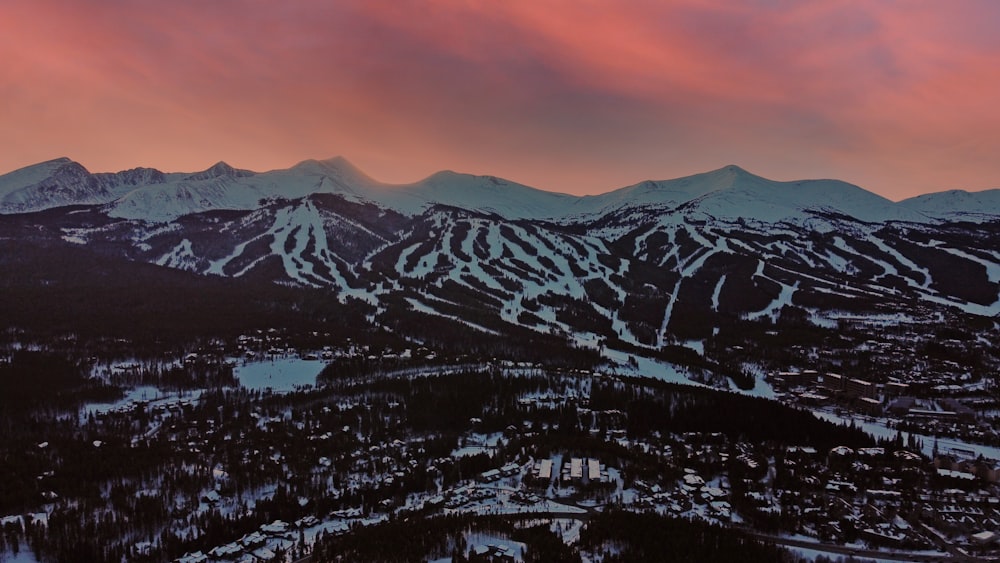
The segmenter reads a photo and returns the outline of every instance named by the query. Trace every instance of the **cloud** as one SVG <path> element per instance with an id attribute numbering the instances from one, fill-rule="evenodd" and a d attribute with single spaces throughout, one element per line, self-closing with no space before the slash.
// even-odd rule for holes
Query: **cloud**
<path id="1" fill-rule="evenodd" d="M 169 169 L 196 169 L 223 158 L 245 167 L 283 167 L 303 158 L 345 154 L 375 176 L 392 181 L 409 181 L 443 167 L 496 174 L 545 188 L 594 193 L 646 178 L 671 177 L 735 162 L 773 177 L 838 176 L 895 198 L 929 189 L 1000 186 L 997 96 L 1000 92 L 1000 6 L 988 1 L 953 4 L 925 1 L 647 1 L 543 0 L 488 3 L 468 0 L 293 2 L 217 0 L 212 2 L 111 0 L 99 3 L 40 0 L 7 2 L 0 10 L 0 55 L 5 61 L 0 119 L 18 134 L 0 142 L 0 166 L 3 170 L 65 153 L 98 170 L 146 164 Z"/>

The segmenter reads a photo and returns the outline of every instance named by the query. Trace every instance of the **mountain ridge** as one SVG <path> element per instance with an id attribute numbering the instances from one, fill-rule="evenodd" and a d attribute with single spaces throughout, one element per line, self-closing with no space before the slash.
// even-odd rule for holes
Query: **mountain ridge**
<path id="1" fill-rule="evenodd" d="M 0 213 L 0 239 L 87 253 L 218 277 L 320 290 L 324 298 L 362 304 L 386 326 L 423 326 L 426 322 L 455 323 L 492 336 L 525 330 L 568 338 L 585 347 L 618 341 L 617 346 L 657 349 L 708 339 L 732 323 L 773 323 L 783 318 L 834 329 L 843 317 L 912 320 L 939 315 L 969 315 L 1000 322 L 1000 222 L 974 206 L 993 192 L 975 196 L 955 192 L 902 205 L 838 180 L 772 181 L 733 166 L 674 180 L 643 182 L 598 196 L 582 197 L 545 192 L 495 177 L 443 172 L 402 187 L 378 183 L 342 158 L 303 161 L 290 169 L 261 172 L 241 171 L 221 162 L 197 173 L 165 173 L 147 168 L 95 175 L 70 160 L 51 161 L 1 182 L 12 193 L 35 195 L 40 210 Z M 955 219 L 930 217 L 954 204 Z M 38 190 L 21 192 L 24 177 Z"/>
<path id="2" fill-rule="evenodd" d="M 306 159 L 289 168 L 259 172 L 235 168 L 222 161 L 195 173 L 166 173 L 146 167 L 111 173 L 92 173 L 66 156 L 25 167 L 0 176 L 0 213 L 19 213 L 77 204 L 106 205 L 111 216 L 164 223 L 187 214 L 216 209 L 246 210 L 256 208 L 265 200 L 302 197 L 314 193 L 337 193 L 355 201 L 372 203 L 409 215 L 418 215 L 437 203 L 499 215 L 509 219 L 578 221 L 628 209 L 646 207 L 727 221 L 752 220 L 768 223 L 793 222 L 802 223 L 818 216 L 837 214 L 868 222 L 902 221 L 924 223 L 957 220 L 989 220 L 1000 215 L 1000 189 L 977 192 L 946 191 L 895 202 L 850 183 L 831 179 L 777 181 L 764 178 L 733 164 L 705 172 L 668 180 L 648 180 L 595 195 L 580 196 L 542 190 L 491 175 L 473 175 L 445 170 L 408 184 L 386 184 L 373 179 L 342 156 L 322 160 Z"/>

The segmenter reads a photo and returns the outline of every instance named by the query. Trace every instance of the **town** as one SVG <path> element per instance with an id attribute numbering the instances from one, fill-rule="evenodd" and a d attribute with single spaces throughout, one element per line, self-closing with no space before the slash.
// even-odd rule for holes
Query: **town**
<path id="1" fill-rule="evenodd" d="M 767 370 L 751 393 L 626 373 L 625 366 L 564 367 L 460 354 L 413 344 L 334 341 L 328 334 L 258 331 L 230 341 L 214 340 L 177 356 L 87 363 L 87 382 L 132 389 L 115 399 L 88 401 L 75 417 L 57 409 L 25 415 L 33 423 L 3 439 L 10 483 L 4 487 L 1 553 L 30 552 L 37 561 L 65 558 L 68 550 L 94 560 L 263 561 L 379 559 L 351 543 L 350 537 L 413 521 L 459 522 L 457 530 L 415 547 L 410 555 L 432 559 L 521 561 L 544 560 L 543 541 L 524 541 L 525 529 L 550 536 L 579 556 L 600 561 L 610 541 L 597 535 L 602 520 L 630 514 L 717 526 L 761 544 L 838 556 L 969 560 L 1000 557 L 1000 474 L 992 414 L 993 380 L 954 370 L 926 380 L 866 377 L 809 369 Z M 12 369 L 37 354 L 11 349 L 1 365 Z M 809 351 L 802 356 L 820 368 L 824 360 Z M 888 350 L 873 340 L 871 350 Z"/>

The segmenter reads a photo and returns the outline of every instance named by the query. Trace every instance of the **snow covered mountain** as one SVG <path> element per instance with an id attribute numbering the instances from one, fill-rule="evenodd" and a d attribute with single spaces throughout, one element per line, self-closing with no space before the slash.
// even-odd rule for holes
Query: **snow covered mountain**
<path id="1" fill-rule="evenodd" d="M 327 193 L 340 195 L 352 201 L 374 203 L 403 214 L 416 215 L 437 203 L 500 215 L 513 219 L 532 219 L 557 216 L 578 197 L 546 192 L 490 176 L 475 176 L 447 171 L 437 173 L 421 181 L 405 185 L 388 185 L 373 180 L 344 159 L 339 157 L 322 161 L 306 160 L 288 169 L 259 173 L 235 169 L 222 161 L 198 173 L 164 173 L 149 169 L 140 169 L 112 174 L 92 174 L 79 164 L 64 158 L 24 168 L 0 177 L 0 213 L 20 213 L 78 204 L 106 204 L 108 214 L 114 217 L 160 222 L 166 222 L 187 214 L 213 210 L 249 210 L 257 208 L 262 201 Z"/>
<path id="2" fill-rule="evenodd" d="M 493 335 L 514 329 L 561 335 L 592 345 L 608 341 L 655 349 L 677 343 L 704 341 L 728 323 L 787 318 L 831 327 L 843 318 L 912 318 L 944 314 L 996 318 L 1000 313 L 1000 210 L 996 191 L 971 194 L 948 192 L 896 203 L 835 179 L 776 183 L 733 166 L 676 180 L 644 182 L 599 196 L 581 197 L 545 192 L 496 178 L 443 172 L 416 183 L 397 186 L 378 183 L 342 158 L 304 161 L 289 169 L 255 173 L 220 163 L 198 173 L 164 173 L 147 169 L 96 175 L 63 158 L 0 176 L 0 238 L 41 241 L 192 272 L 329 290 L 333 299 L 367 301 L 384 324 L 404 326 L 435 320 L 456 323 Z"/>
<path id="3" fill-rule="evenodd" d="M 0 177 L 0 213 L 28 212 L 69 205 L 86 204 L 99 204 L 111 202 L 138 186 L 163 183 L 167 179 L 166 175 L 154 169 L 140 168 L 114 173 L 92 174 L 81 165 L 67 158 L 60 158 L 16 170 Z"/>
<path id="4" fill-rule="evenodd" d="M 543 191 L 491 176 L 477 176 L 444 171 L 412 184 L 390 185 L 373 180 L 342 157 L 320 161 L 306 160 L 290 168 L 259 173 L 235 169 L 222 161 L 198 173 L 169 173 L 142 168 L 116 173 L 92 174 L 79 164 L 64 158 L 33 165 L 0 177 L 0 213 L 19 213 L 77 204 L 106 204 L 109 216 L 165 223 L 187 214 L 213 210 L 253 210 L 266 200 L 301 198 L 314 193 L 337 194 L 356 202 L 373 203 L 405 215 L 416 216 L 437 203 L 512 219 L 546 219 L 569 223 L 633 209 L 650 210 L 693 218 L 769 223 L 790 222 L 801 224 L 817 217 L 844 216 L 867 222 L 904 221 L 926 223 L 972 217 L 987 218 L 1000 215 L 1000 191 L 975 193 L 944 192 L 895 203 L 851 184 L 833 180 L 771 181 L 732 165 L 709 172 L 667 181 L 647 181 L 596 196 L 582 197 Z"/>
<path id="5" fill-rule="evenodd" d="M 686 216 L 735 221 L 740 219 L 770 223 L 787 221 L 802 222 L 816 215 L 832 214 L 845 215 L 864 221 L 883 222 L 892 220 L 926 222 L 927 216 L 898 206 L 889 200 L 850 184 L 835 180 L 806 180 L 790 182 L 776 182 L 750 173 L 734 164 L 713 171 L 668 181 L 647 181 L 598 196 L 582 198 L 576 202 L 576 209 L 586 213 L 604 213 L 632 208 L 676 209 Z"/>
<path id="6" fill-rule="evenodd" d="M 944 221 L 973 221 L 978 222 L 995 220 L 1000 212 L 1000 188 L 978 192 L 969 192 L 961 190 L 956 190 L 922 195 L 902 201 L 899 205 L 931 218 Z"/>

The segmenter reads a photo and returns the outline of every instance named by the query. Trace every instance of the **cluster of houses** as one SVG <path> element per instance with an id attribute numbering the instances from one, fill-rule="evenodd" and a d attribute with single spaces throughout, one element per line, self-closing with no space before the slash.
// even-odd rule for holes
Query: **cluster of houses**
<path id="1" fill-rule="evenodd" d="M 271 523 L 262 525 L 259 530 L 246 535 L 236 541 L 213 548 L 206 553 L 198 552 L 187 554 L 175 561 L 179 563 L 205 563 L 224 562 L 247 563 L 270 563 L 278 559 L 278 554 L 286 551 L 293 546 L 292 537 L 290 533 L 294 528 L 282 520 L 277 520 Z M 308 524 L 301 520 L 296 526 L 300 528 Z"/>
<path id="2" fill-rule="evenodd" d="M 539 456 L 528 444 L 518 454 L 493 445 L 482 449 L 493 456 L 494 469 L 457 472 L 461 453 L 430 455 L 434 437 L 406 431 L 404 408 L 390 396 L 342 397 L 335 402 L 300 408 L 254 405 L 244 411 L 250 426 L 231 428 L 216 412 L 200 413 L 198 400 L 180 399 L 144 400 L 95 418 L 100 427 L 128 429 L 135 441 L 169 441 L 193 454 L 189 479 L 204 485 L 189 508 L 176 516 L 178 530 L 202 515 L 230 510 L 243 500 L 230 487 L 219 489 L 211 455 L 224 442 L 243 457 L 230 471 L 252 466 L 258 482 L 280 483 L 302 495 L 313 494 L 341 508 L 363 503 L 361 507 L 309 516 L 293 523 L 273 522 L 240 539 L 179 559 L 184 562 L 237 561 L 243 563 L 271 561 L 295 546 L 303 529 L 347 530 L 343 522 L 375 521 L 406 510 L 477 510 L 485 506 L 510 511 L 543 511 L 556 502 L 607 502 L 725 523 L 756 518 L 778 520 L 781 528 L 821 540 L 844 541 L 858 537 L 872 545 L 923 549 L 948 544 L 989 551 L 1000 532 L 1000 464 L 969 453 L 943 448 L 931 462 L 907 449 L 837 447 L 821 451 L 808 446 L 732 443 L 721 433 L 649 433 L 638 437 L 625 432 L 629 412 L 591 410 L 587 386 L 572 378 L 573 390 L 546 390 L 518 399 L 522 420 L 513 420 L 506 438 L 526 438 L 552 428 L 542 415 L 574 407 L 589 437 L 605 440 L 619 451 L 634 452 L 619 468 L 607 468 L 594 453 L 547 451 Z M 777 390 L 806 403 L 834 403 L 877 415 L 887 414 L 916 424 L 978 422 L 979 417 L 957 387 L 918 389 L 909 381 L 891 380 L 879 383 L 841 374 L 806 370 L 773 373 L 768 377 Z M 263 333 L 240 339 L 244 352 L 258 354 L 300 354 L 279 334 Z M 409 352 L 374 351 L 349 345 L 314 349 L 317 358 L 359 357 L 369 359 L 411 357 Z M 481 559 L 503 560 L 505 555 L 487 545 L 473 554 Z M 730 474 L 738 466 L 744 480 L 730 482 Z M 587 496 L 591 484 L 600 484 L 597 496 Z M 479 418 L 469 420 L 473 429 L 483 425 Z M 509 364 L 508 369 L 529 368 L 528 364 Z M 355 494 L 352 505 L 340 499 Z"/>
<path id="3" fill-rule="evenodd" d="M 892 419 L 900 428 L 927 435 L 947 436 L 996 445 L 1000 445 L 1000 437 L 993 420 L 983 414 L 999 410 L 996 400 L 982 395 L 983 389 L 972 390 L 953 384 L 945 384 L 927 387 L 893 380 L 879 383 L 833 373 L 821 373 L 815 370 L 772 372 L 767 378 L 781 396 L 803 405 L 817 407 L 834 404 L 842 408 L 846 407 L 862 414 Z"/>
<path id="4" fill-rule="evenodd" d="M 729 501 L 730 493 L 725 479 L 720 479 L 715 483 L 708 483 L 694 469 L 686 468 L 682 479 L 672 486 L 664 487 L 659 484 L 650 484 L 638 479 L 634 486 L 638 494 L 633 497 L 633 504 L 642 508 L 656 508 L 661 507 L 668 512 L 679 516 L 698 517 L 721 523 L 729 523 L 732 517 L 733 508 Z"/>
<path id="5" fill-rule="evenodd" d="M 530 476 L 530 482 L 536 486 L 547 487 L 555 476 L 559 477 L 561 483 L 565 484 L 584 485 L 603 483 L 608 483 L 608 471 L 602 469 L 599 459 L 593 458 L 570 457 L 565 459 L 560 463 L 561 467 L 556 467 L 557 460 L 550 458 L 537 460 Z"/>
<path id="6" fill-rule="evenodd" d="M 509 477 L 517 474 L 520 470 L 520 466 L 515 463 L 508 463 L 497 469 L 492 469 L 481 473 L 479 480 L 483 482 L 493 482 L 505 477 Z"/>
<path id="7" fill-rule="evenodd" d="M 974 451 L 958 448 L 952 448 L 936 454 L 933 460 L 933 464 L 939 476 L 972 482 L 985 482 L 993 484 L 1000 483 L 1000 461 L 979 456 Z"/>

